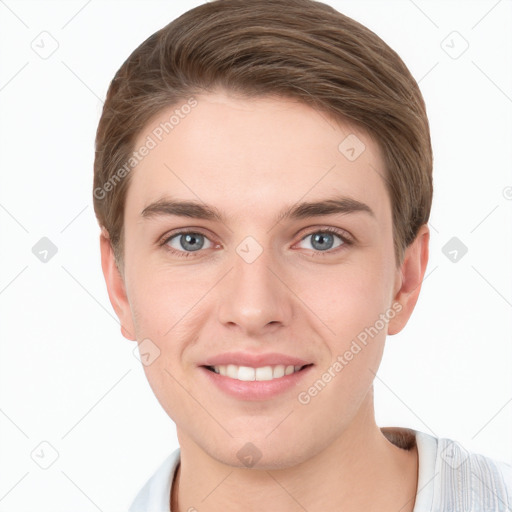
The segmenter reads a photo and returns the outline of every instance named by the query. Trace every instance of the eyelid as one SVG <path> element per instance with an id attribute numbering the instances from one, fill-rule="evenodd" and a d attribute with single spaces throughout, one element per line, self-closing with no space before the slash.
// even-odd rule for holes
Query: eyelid
<path id="1" fill-rule="evenodd" d="M 330 226 L 311 226 L 304 229 L 300 238 L 292 247 L 304 240 L 307 237 L 317 233 L 328 233 L 336 235 L 344 242 L 337 248 L 324 251 L 313 251 L 314 254 L 323 254 L 327 255 L 335 253 L 347 246 L 353 245 L 356 241 L 355 237 L 343 229 Z M 203 253 L 206 250 L 202 249 L 195 251 L 184 251 L 178 250 L 166 245 L 170 240 L 176 236 L 190 233 L 202 235 L 212 243 L 213 247 L 208 249 L 218 247 L 220 244 L 213 239 L 209 234 L 205 233 L 204 228 L 198 228 L 191 227 L 187 228 L 178 228 L 166 233 L 158 240 L 157 244 L 164 247 L 172 253 L 182 255 L 191 255 Z"/>
<path id="2" fill-rule="evenodd" d="M 315 233 L 328 233 L 337 236 L 341 241 L 341 245 L 323 251 L 319 250 L 299 248 L 296 250 L 304 250 L 308 252 L 300 255 L 305 257 L 320 258 L 326 258 L 338 256 L 347 250 L 356 243 L 356 239 L 349 233 L 343 229 L 330 226 L 324 226 L 320 227 L 309 227 L 307 231 L 293 247 Z"/>
<path id="3" fill-rule="evenodd" d="M 178 228 L 178 229 L 168 232 L 158 239 L 157 245 L 175 257 L 184 258 L 192 257 L 193 258 L 201 258 L 204 254 L 206 250 L 218 247 L 219 244 L 212 239 L 209 235 L 205 233 L 203 228 Z M 190 234 L 188 233 L 198 234 L 209 240 L 212 245 L 213 246 L 206 249 L 201 249 L 197 251 L 188 251 L 176 249 L 167 244 L 176 236 Z"/>
<path id="4" fill-rule="evenodd" d="M 353 244 L 357 241 L 353 235 L 343 229 L 330 226 L 315 226 L 306 228 L 304 234 L 300 238 L 299 242 L 305 239 L 306 237 L 316 233 L 329 233 L 334 234 L 337 236 L 347 245 Z"/>
<path id="5" fill-rule="evenodd" d="M 191 227 L 193 228 L 179 228 L 170 231 L 161 236 L 157 241 L 158 245 L 162 246 L 169 242 L 171 238 L 172 238 L 178 235 L 182 235 L 191 233 L 195 234 L 199 234 L 209 239 L 214 245 L 218 245 L 218 243 L 214 241 L 210 235 L 205 232 L 204 228 L 197 228 Z"/>

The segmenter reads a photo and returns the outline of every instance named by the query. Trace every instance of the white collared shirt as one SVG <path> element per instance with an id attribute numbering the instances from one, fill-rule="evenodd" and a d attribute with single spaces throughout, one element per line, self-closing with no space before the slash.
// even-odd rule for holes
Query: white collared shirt
<path id="1" fill-rule="evenodd" d="M 437 438 L 419 431 L 415 432 L 419 467 L 417 493 L 413 512 L 512 512 L 512 465 L 493 460 L 485 456 L 468 452 L 458 443 L 448 439 Z M 180 448 L 169 455 L 138 493 L 128 512 L 170 512 L 170 502 L 171 484 L 180 460 Z"/>

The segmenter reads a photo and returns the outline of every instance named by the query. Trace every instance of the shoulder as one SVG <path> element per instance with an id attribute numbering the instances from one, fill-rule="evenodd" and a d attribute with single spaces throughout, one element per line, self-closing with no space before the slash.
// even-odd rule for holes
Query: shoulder
<path id="1" fill-rule="evenodd" d="M 130 507 L 128 512 L 170 512 L 170 498 L 171 484 L 180 460 L 180 449 L 178 448 L 167 457 L 138 492 Z"/>
<path id="2" fill-rule="evenodd" d="M 495 460 L 483 455 L 470 452 L 457 442 L 449 439 L 433 437 L 423 433 L 416 433 L 420 463 L 420 476 L 423 472 L 423 482 L 418 482 L 418 493 L 421 489 L 420 484 L 431 485 L 432 511 L 497 512 L 510 512 L 512 505 L 512 466 L 502 461 Z M 428 467 L 422 467 L 423 461 Z"/>
<path id="3" fill-rule="evenodd" d="M 444 492 L 446 506 L 453 510 L 484 511 L 490 510 L 495 511 L 509 511 L 512 504 L 512 466 L 479 454 L 470 452 L 457 442 L 447 439 L 439 439 L 437 467 Z"/>

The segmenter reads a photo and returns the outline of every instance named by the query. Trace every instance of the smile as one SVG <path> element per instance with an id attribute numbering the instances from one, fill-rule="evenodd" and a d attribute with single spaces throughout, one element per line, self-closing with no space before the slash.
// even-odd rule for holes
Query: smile
<path id="1" fill-rule="evenodd" d="M 305 366 L 282 365 L 266 366 L 256 368 L 245 366 L 239 366 L 232 364 L 227 365 L 209 366 L 205 368 L 213 372 L 229 378 L 241 381 L 268 381 L 281 378 L 292 374 L 302 370 Z"/>

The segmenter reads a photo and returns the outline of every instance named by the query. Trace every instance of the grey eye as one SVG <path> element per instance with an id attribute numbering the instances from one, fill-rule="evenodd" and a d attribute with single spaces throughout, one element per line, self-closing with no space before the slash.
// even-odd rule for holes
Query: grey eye
<path id="1" fill-rule="evenodd" d="M 185 251 L 190 252 L 197 251 L 201 249 L 211 247 L 211 243 L 206 236 L 199 233 L 179 233 L 171 237 L 167 243 L 171 247 L 176 250 L 181 251 Z"/>
<path id="2" fill-rule="evenodd" d="M 312 233 L 303 238 L 301 242 L 305 242 L 309 239 L 312 239 L 309 243 L 310 247 L 302 247 L 308 249 L 313 249 L 319 251 L 324 251 L 332 249 L 338 247 L 344 243 L 340 236 L 333 233 L 326 232 L 320 231 Z M 336 245 L 336 238 L 339 241 Z"/>

